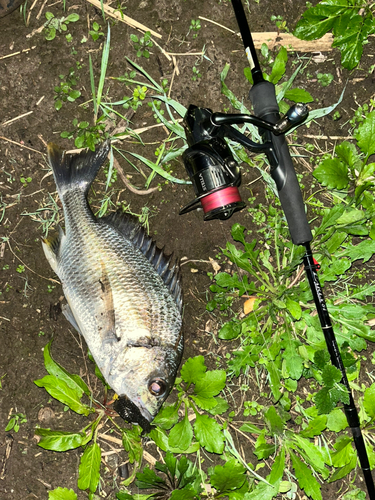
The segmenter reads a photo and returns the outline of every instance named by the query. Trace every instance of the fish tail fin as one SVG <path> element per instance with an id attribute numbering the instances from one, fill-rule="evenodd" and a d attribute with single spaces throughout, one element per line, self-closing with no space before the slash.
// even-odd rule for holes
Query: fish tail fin
<path id="1" fill-rule="evenodd" d="M 48 143 L 48 159 L 52 169 L 60 198 L 66 192 L 74 188 L 80 188 L 86 195 L 100 168 L 106 159 L 110 150 L 110 141 L 106 140 L 97 147 L 95 151 L 85 150 L 77 154 L 68 154 L 53 143 Z"/>

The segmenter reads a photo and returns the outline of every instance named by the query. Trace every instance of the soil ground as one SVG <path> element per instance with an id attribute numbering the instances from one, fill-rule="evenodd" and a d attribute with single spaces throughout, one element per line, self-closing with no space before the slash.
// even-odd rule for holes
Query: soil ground
<path id="1" fill-rule="evenodd" d="M 39 448 L 33 434 L 37 425 L 63 430 L 78 429 L 83 425 L 80 416 L 64 411 L 62 405 L 32 382 L 46 374 L 43 362 L 43 348 L 53 336 L 53 357 L 69 371 L 87 376 L 86 350 L 79 338 L 61 314 L 62 291 L 46 261 L 41 247 L 42 227 L 30 214 L 50 203 L 50 195 L 57 200 L 54 183 L 45 159 L 45 143 L 53 141 L 68 149 L 73 149 L 73 141 L 59 137 L 62 131 L 73 130 L 72 119 L 93 121 L 92 104 L 81 106 L 90 99 L 89 53 L 93 61 L 95 77 L 98 81 L 103 37 L 94 42 L 88 32 L 95 20 L 105 30 L 100 11 L 84 0 L 66 2 L 66 12 L 79 14 L 80 20 L 67 26 L 73 40 L 69 43 L 62 32 L 49 42 L 38 29 L 44 24 L 47 10 L 59 17 L 64 15 L 62 2 L 39 1 L 32 8 L 28 27 L 18 10 L 0 20 L 0 190 L 1 196 L 0 259 L 0 373 L 2 388 L 0 392 L 0 458 L 1 462 L 0 499 L 47 500 L 49 490 L 61 486 L 76 489 L 80 449 L 65 453 L 48 452 Z M 188 32 L 191 20 L 202 16 L 237 32 L 237 27 L 230 2 L 190 0 L 125 0 L 121 5 L 124 13 L 160 34 L 159 45 L 169 52 L 183 54 L 176 57 L 179 73 L 174 76 L 171 97 L 187 107 L 191 103 L 218 111 L 231 108 L 227 99 L 221 93 L 219 76 L 226 62 L 231 64 L 226 84 L 248 106 L 249 86 L 242 73 L 246 63 L 240 38 L 224 28 L 202 19 L 196 39 Z M 202 353 L 211 364 L 219 351 L 212 334 L 216 319 L 205 311 L 210 280 L 206 273 L 214 270 L 209 258 L 214 259 L 229 238 L 232 223 L 239 222 L 251 230 L 252 220 L 246 209 L 236 214 L 228 221 L 203 222 L 202 212 L 195 211 L 180 217 L 178 211 L 194 197 L 191 187 L 170 183 L 149 195 L 141 196 L 128 191 L 119 178 L 115 186 L 117 199 L 130 205 L 131 212 L 139 213 L 146 204 L 150 211 L 150 232 L 166 250 L 185 260 L 183 266 L 185 358 Z M 313 141 L 305 135 L 326 135 L 326 139 L 319 143 L 322 150 L 330 150 L 335 142 L 331 137 L 347 135 L 356 104 L 364 104 L 374 93 L 374 82 L 368 70 L 373 60 L 374 45 L 372 40 L 365 48 L 360 68 L 349 74 L 340 68 L 338 51 L 323 53 L 323 62 L 311 61 L 307 72 L 297 77 L 296 85 L 307 89 L 316 100 L 311 107 L 322 107 L 336 103 L 346 84 L 344 99 L 338 108 L 342 118 L 336 122 L 329 115 L 307 129 L 299 128 L 297 141 L 303 144 Z M 155 45 L 152 49 L 150 59 L 138 58 L 129 36 L 140 33 L 123 22 L 111 22 L 111 49 L 107 77 L 117 77 L 131 71 L 126 56 L 142 65 L 158 82 L 167 77 L 170 86 L 174 66 Z M 270 15 L 282 16 L 291 31 L 305 9 L 305 2 L 300 0 L 275 2 L 250 0 L 246 8 L 253 32 L 276 31 Z M 74 102 L 66 102 L 58 112 L 54 106 L 55 88 L 71 69 L 79 79 L 76 87 L 83 95 Z M 152 159 L 157 145 L 167 137 L 163 127 L 143 133 L 144 148 L 129 140 L 123 143 L 123 150 L 130 149 Z M 264 201 L 264 187 L 256 169 L 244 168 L 241 192 L 244 201 L 254 195 L 257 204 Z M 117 489 L 115 478 L 117 469 L 114 455 L 108 455 L 102 468 L 104 498 L 114 499 Z M 144 104 L 132 117 L 133 129 L 155 124 L 151 109 Z M 120 99 L 131 92 L 121 82 L 108 79 L 104 88 L 112 98 Z M 9 416 L 21 412 L 27 419 L 18 432 L 4 432 Z M 118 158 L 133 185 L 143 189 L 145 181 L 129 164 Z M 94 186 L 91 203 L 98 208 L 103 192 L 103 172 Z M 343 485 L 341 481 L 322 488 L 323 499 L 336 498 Z M 321 87 L 317 81 L 317 73 L 332 73 L 335 80 L 327 87 Z M 173 165 L 174 176 L 186 177 L 181 159 Z M 207 59 L 185 53 L 201 51 L 204 46 Z M 193 81 L 193 67 L 197 68 L 201 76 Z M 289 60 L 295 60 L 305 53 L 293 53 Z M 306 174 L 306 168 L 297 163 L 297 171 Z M 44 211 L 41 216 L 47 220 L 53 213 Z M 79 492 L 78 499 L 88 498 L 86 493 Z M 25 52 L 7 58 L 3 57 L 19 51 Z M 25 266 L 24 272 L 16 272 L 19 265 Z M 89 373 L 93 372 L 92 364 L 87 360 Z M 33 179 L 22 183 L 21 177 Z"/>

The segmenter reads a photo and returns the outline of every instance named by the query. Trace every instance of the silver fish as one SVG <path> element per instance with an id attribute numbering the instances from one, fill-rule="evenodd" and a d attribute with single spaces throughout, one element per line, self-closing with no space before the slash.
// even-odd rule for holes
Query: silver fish
<path id="1" fill-rule="evenodd" d="M 68 155 L 53 144 L 48 144 L 48 156 L 65 216 L 65 233 L 59 227 L 59 235 L 43 240 L 43 247 L 47 260 L 61 281 L 67 304 L 63 309 L 64 315 L 83 336 L 94 359 L 108 384 L 120 396 L 115 409 L 127 421 L 139 424 L 148 432 L 150 425 L 173 386 L 183 349 L 183 339 L 181 331 L 182 297 L 178 265 L 171 266 L 171 258 L 166 257 L 139 225 L 135 218 L 123 213 L 114 213 L 106 217 L 97 219 L 92 212 L 87 201 L 88 190 L 110 150 L 110 144 L 108 140 L 94 151 L 85 151 L 75 155 Z"/>

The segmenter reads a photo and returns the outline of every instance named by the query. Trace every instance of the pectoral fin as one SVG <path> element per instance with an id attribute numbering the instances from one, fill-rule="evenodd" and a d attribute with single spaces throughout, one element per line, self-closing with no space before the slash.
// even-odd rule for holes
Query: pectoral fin
<path id="1" fill-rule="evenodd" d="M 102 275 L 99 281 L 101 290 L 102 309 L 100 313 L 100 318 L 99 322 L 100 326 L 100 334 L 102 339 L 103 345 L 108 344 L 112 344 L 118 342 L 121 338 L 116 334 L 115 315 L 114 304 L 112 290 L 110 282 L 107 274 L 103 264 L 102 269 Z"/>
<path id="2" fill-rule="evenodd" d="M 82 335 L 82 333 L 76 321 L 72 311 L 69 305 L 70 304 L 63 304 L 61 310 L 62 308 L 62 312 L 65 317 L 75 329 L 78 333 Z"/>

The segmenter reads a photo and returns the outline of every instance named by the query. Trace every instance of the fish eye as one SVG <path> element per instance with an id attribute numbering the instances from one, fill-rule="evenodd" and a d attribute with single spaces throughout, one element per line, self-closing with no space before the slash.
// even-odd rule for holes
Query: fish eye
<path id="1" fill-rule="evenodd" d="M 166 393 L 167 387 L 167 385 L 165 381 L 159 378 L 154 378 L 156 379 L 152 379 L 149 383 L 148 389 L 151 394 L 155 396 L 162 396 Z"/>

